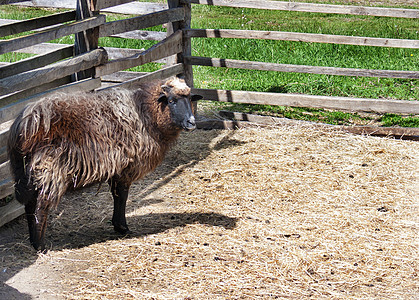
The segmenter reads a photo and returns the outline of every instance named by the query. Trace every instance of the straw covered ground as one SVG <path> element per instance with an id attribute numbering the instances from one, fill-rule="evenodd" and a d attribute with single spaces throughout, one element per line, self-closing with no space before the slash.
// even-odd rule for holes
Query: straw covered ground
<path id="1" fill-rule="evenodd" d="M 418 142 L 413 142 L 353 135 L 307 126 L 283 126 L 274 128 L 241 129 L 236 131 L 195 131 L 181 136 L 181 140 L 155 172 L 132 187 L 128 208 L 128 220 L 132 234 L 122 238 L 113 232 L 110 224 L 112 201 L 107 186 L 93 187 L 67 195 L 51 216 L 47 235 L 49 251 L 46 255 L 37 255 L 28 245 L 25 220 L 21 218 L 0 229 L 0 255 L 3 296 L 19 299 L 31 299 L 28 295 L 54 299 L 271 299 L 279 298 L 352 299 L 414 299 L 419 294 L 418 261 Z"/>

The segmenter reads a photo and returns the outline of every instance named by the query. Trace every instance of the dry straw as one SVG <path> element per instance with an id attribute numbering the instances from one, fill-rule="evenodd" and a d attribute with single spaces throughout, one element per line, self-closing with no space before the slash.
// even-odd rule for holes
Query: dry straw
<path id="1" fill-rule="evenodd" d="M 47 270 L 56 268 L 57 285 L 48 287 L 50 293 L 70 299 L 262 299 L 288 298 L 297 299 L 312 297 L 317 299 L 412 299 L 418 295 L 418 143 L 353 135 L 306 126 L 283 126 L 269 129 L 256 128 L 233 131 L 197 131 L 184 135 L 156 172 L 132 187 L 128 209 L 128 220 L 132 234 L 124 238 L 111 233 L 110 219 L 112 202 L 106 186 L 92 188 L 66 196 L 51 220 L 48 234 L 51 250 L 37 261 Z M 15 246 L 15 251 L 31 251 L 21 246 Z"/>

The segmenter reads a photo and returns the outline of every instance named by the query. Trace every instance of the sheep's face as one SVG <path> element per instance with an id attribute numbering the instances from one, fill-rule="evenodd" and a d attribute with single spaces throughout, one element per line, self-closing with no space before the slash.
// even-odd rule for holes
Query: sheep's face
<path id="1" fill-rule="evenodd" d="M 166 84 L 162 86 L 162 92 L 159 99 L 160 102 L 164 102 L 168 107 L 170 111 L 172 121 L 175 126 L 183 129 L 188 131 L 194 130 L 196 128 L 195 119 L 193 112 L 192 105 L 192 101 L 196 101 L 203 98 L 198 95 L 190 95 L 190 88 L 185 84 L 183 80 L 176 79 L 176 81 L 171 81 L 169 86 L 166 82 Z"/>

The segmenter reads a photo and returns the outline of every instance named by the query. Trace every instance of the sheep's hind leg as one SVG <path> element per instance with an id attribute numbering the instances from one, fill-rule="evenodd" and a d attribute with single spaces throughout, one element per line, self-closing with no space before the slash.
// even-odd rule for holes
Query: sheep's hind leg
<path id="1" fill-rule="evenodd" d="M 111 190 L 113 196 L 114 202 L 114 209 L 113 213 L 112 222 L 115 231 L 122 234 L 126 234 L 130 233 L 126 221 L 125 211 L 126 209 L 126 202 L 128 197 L 129 189 L 130 185 L 121 182 L 114 178 L 110 180 Z"/>

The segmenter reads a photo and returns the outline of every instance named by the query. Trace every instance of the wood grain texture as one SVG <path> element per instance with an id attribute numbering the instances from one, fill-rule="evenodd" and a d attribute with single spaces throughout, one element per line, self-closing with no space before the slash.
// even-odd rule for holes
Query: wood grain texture
<path id="1" fill-rule="evenodd" d="M 100 78 L 93 79 L 88 79 L 72 83 L 66 85 L 62 85 L 57 88 L 50 89 L 41 93 L 36 94 L 28 98 L 22 99 L 12 105 L 5 106 L 0 108 L 0 123 L 8 121 L 15 118 L 22 109 L 28 104 L 37 101 L 49 93 L 60 92 L 66 93 L 70 93 L 80 91 L 88 91 L 93 90 L 101 86 L 101 82 Z"/>
<path id="2" fill-rule="evenodd" d="M 98 91 L 103 90 L 110 88 L 120 87 L 130 89 L 137 87 L 139 84 L 153 80 L 160 80 L 164 79 L 183 73 L 184 69 L 183 68 L 183 64 L 177 64 L 167 67 L 163 68 L 154 72 L 139 75 L 138 77 L 127 80 L 120 83 L 116 84 L 109 85 L 103 88 L 98 89 Z"/>
<path id="3" fill-rule="evenodd" d="M 223 6 L 234 7 L 264 9 L 274 10 L 293 11 L 318 13 L 337 14 L 360 15 L 386 17 L 415 18 L 419 18 L 419 10 L 413 9 L 395 8 L 373 7 L 342 5 L 321 4 L 278 1 L 250 0 L 191 0 L 190 3 Z"/>
<path id="4" fill-rule="evenodd" d="M 34 69 L 42 67 L 60 60 L 68 58 L 73 55 L 73 46 L 66 46 L 68 47 L 58 49 L 44 54 L 29 58 L 21 60 L 20 61 L 3 66 L 0 67 L 0 79 L 11 76 L 28 71 Z"/>
<path id="5" fill-rule="evenodd" d="M 351 76 L 368 77 L 393 78 L 419 79 L 419 71 L 413 71 L 384 70 L 362 69 L 344 68 L 301 65 L 283 64 L 238 60 L 201 57 L 185 57 L 186 64 L 218 67 L 233 68 L 268 71 L 287 72 L 319 74 L 332 75 Z"/>
<path id="6" fill-rule="evenodd" d="M 193 93 L 201 94 L 207 100 L 238 103 L 253 104 L 273 105 L 316 108 L 323 108 L 337 110 L 360 112 L 395 113 L 402 114 L 419 114 L 419 101 L 392 100 L 372 99 L 344 97 L 322 96 L 312 95 L 257 92 L 207 89 L 193 89 Z"/>
<path id="7" fill-rule="evenodd" d="M 100 27 L 100 37 L 114 35 L 130 31 L 142 29 L 159 25 L 169 22 L 179 21 L 184 19 L 185 14 L 183 8 L 174 8 L 141 16 L 120 20 L 106 23 Z"/>
<path id="8" fill-rule="evenodd" d="M 0 37 L 16 34 L 53 25 L 71 21 L 74 21 L 76 16 L 75 11 L 69 11 L 67 12 L 59 13 L 47 16 L 25 20 L 14 22 L 13 23 L 0 26 Z"/>
<path id="9" fill-rule="evenodd" d="M 90 52 L 44 67 L 8 77 L 0 80 L 0 95 L 8 94 L 22 89 L 26 89 L 38 86 L 66 76 L 70 75 L 79 71 L 88 69 L 104 63 L 107 61 L 107 52 L 103 49 L 97 49 Z"/>
<path id="10" fill-rule="evenodd" d="M 4 207 L 0 207 L 0 227 L 9 222 L 13 220 L 23 214 L 24 214 L 24 206 L 17 201 L 18 200 L 13 199 L 12 201 L 5 206 Z M 2 185 L 0 187 L 0 197 L 2 196 L 6 196 L 14 192 L 13 185 L 13 183 L 9 182 Z"/>
<path id="11" fill-rule="evenodd" d="M 281 40 L 286 41 L 317 43 L 342 44 L 345 45 L 370 46 L 398 48 L 406 48 L 419 49 L 419 40 L 401 39 L 393 39 L 369 37 L 348 36 L 338 35 L 319 34 L 292 32 L 268 31 L 246 30 L 220 29 L 191 29 L 186 31 L 185 36 L 188 37 L 213 38 L 228 38 L 251 39 Z"/>
<path id="12" fill-rule="evenodd" d="M 178 53 L 182 51 L 182 31 L 177 31 L 177 32 L 168 37 L 164 40 L 154 45 L 148 49 L 136 55 L 129 57 L 112 61 L 100 66 L 96 67 L 96 76 L 98 77 L 111 74 L 115 72 L 125 70 L 129 68 L 141 65 L 158 60 L 171 55 Z"/>
<path id="13" fill-rule="evenodd" d="M 100 25 L 105 23 L 105 15 L 99 15 L 97 16 L 85 19 L 68 24 L 64 25 L 60 25 L 56 27 L 24 36 L 11 39 L 7 40 L 0 40 L 0 54 L 10 52 L 27 47 L 52 40 L 89 29 Z"/>

